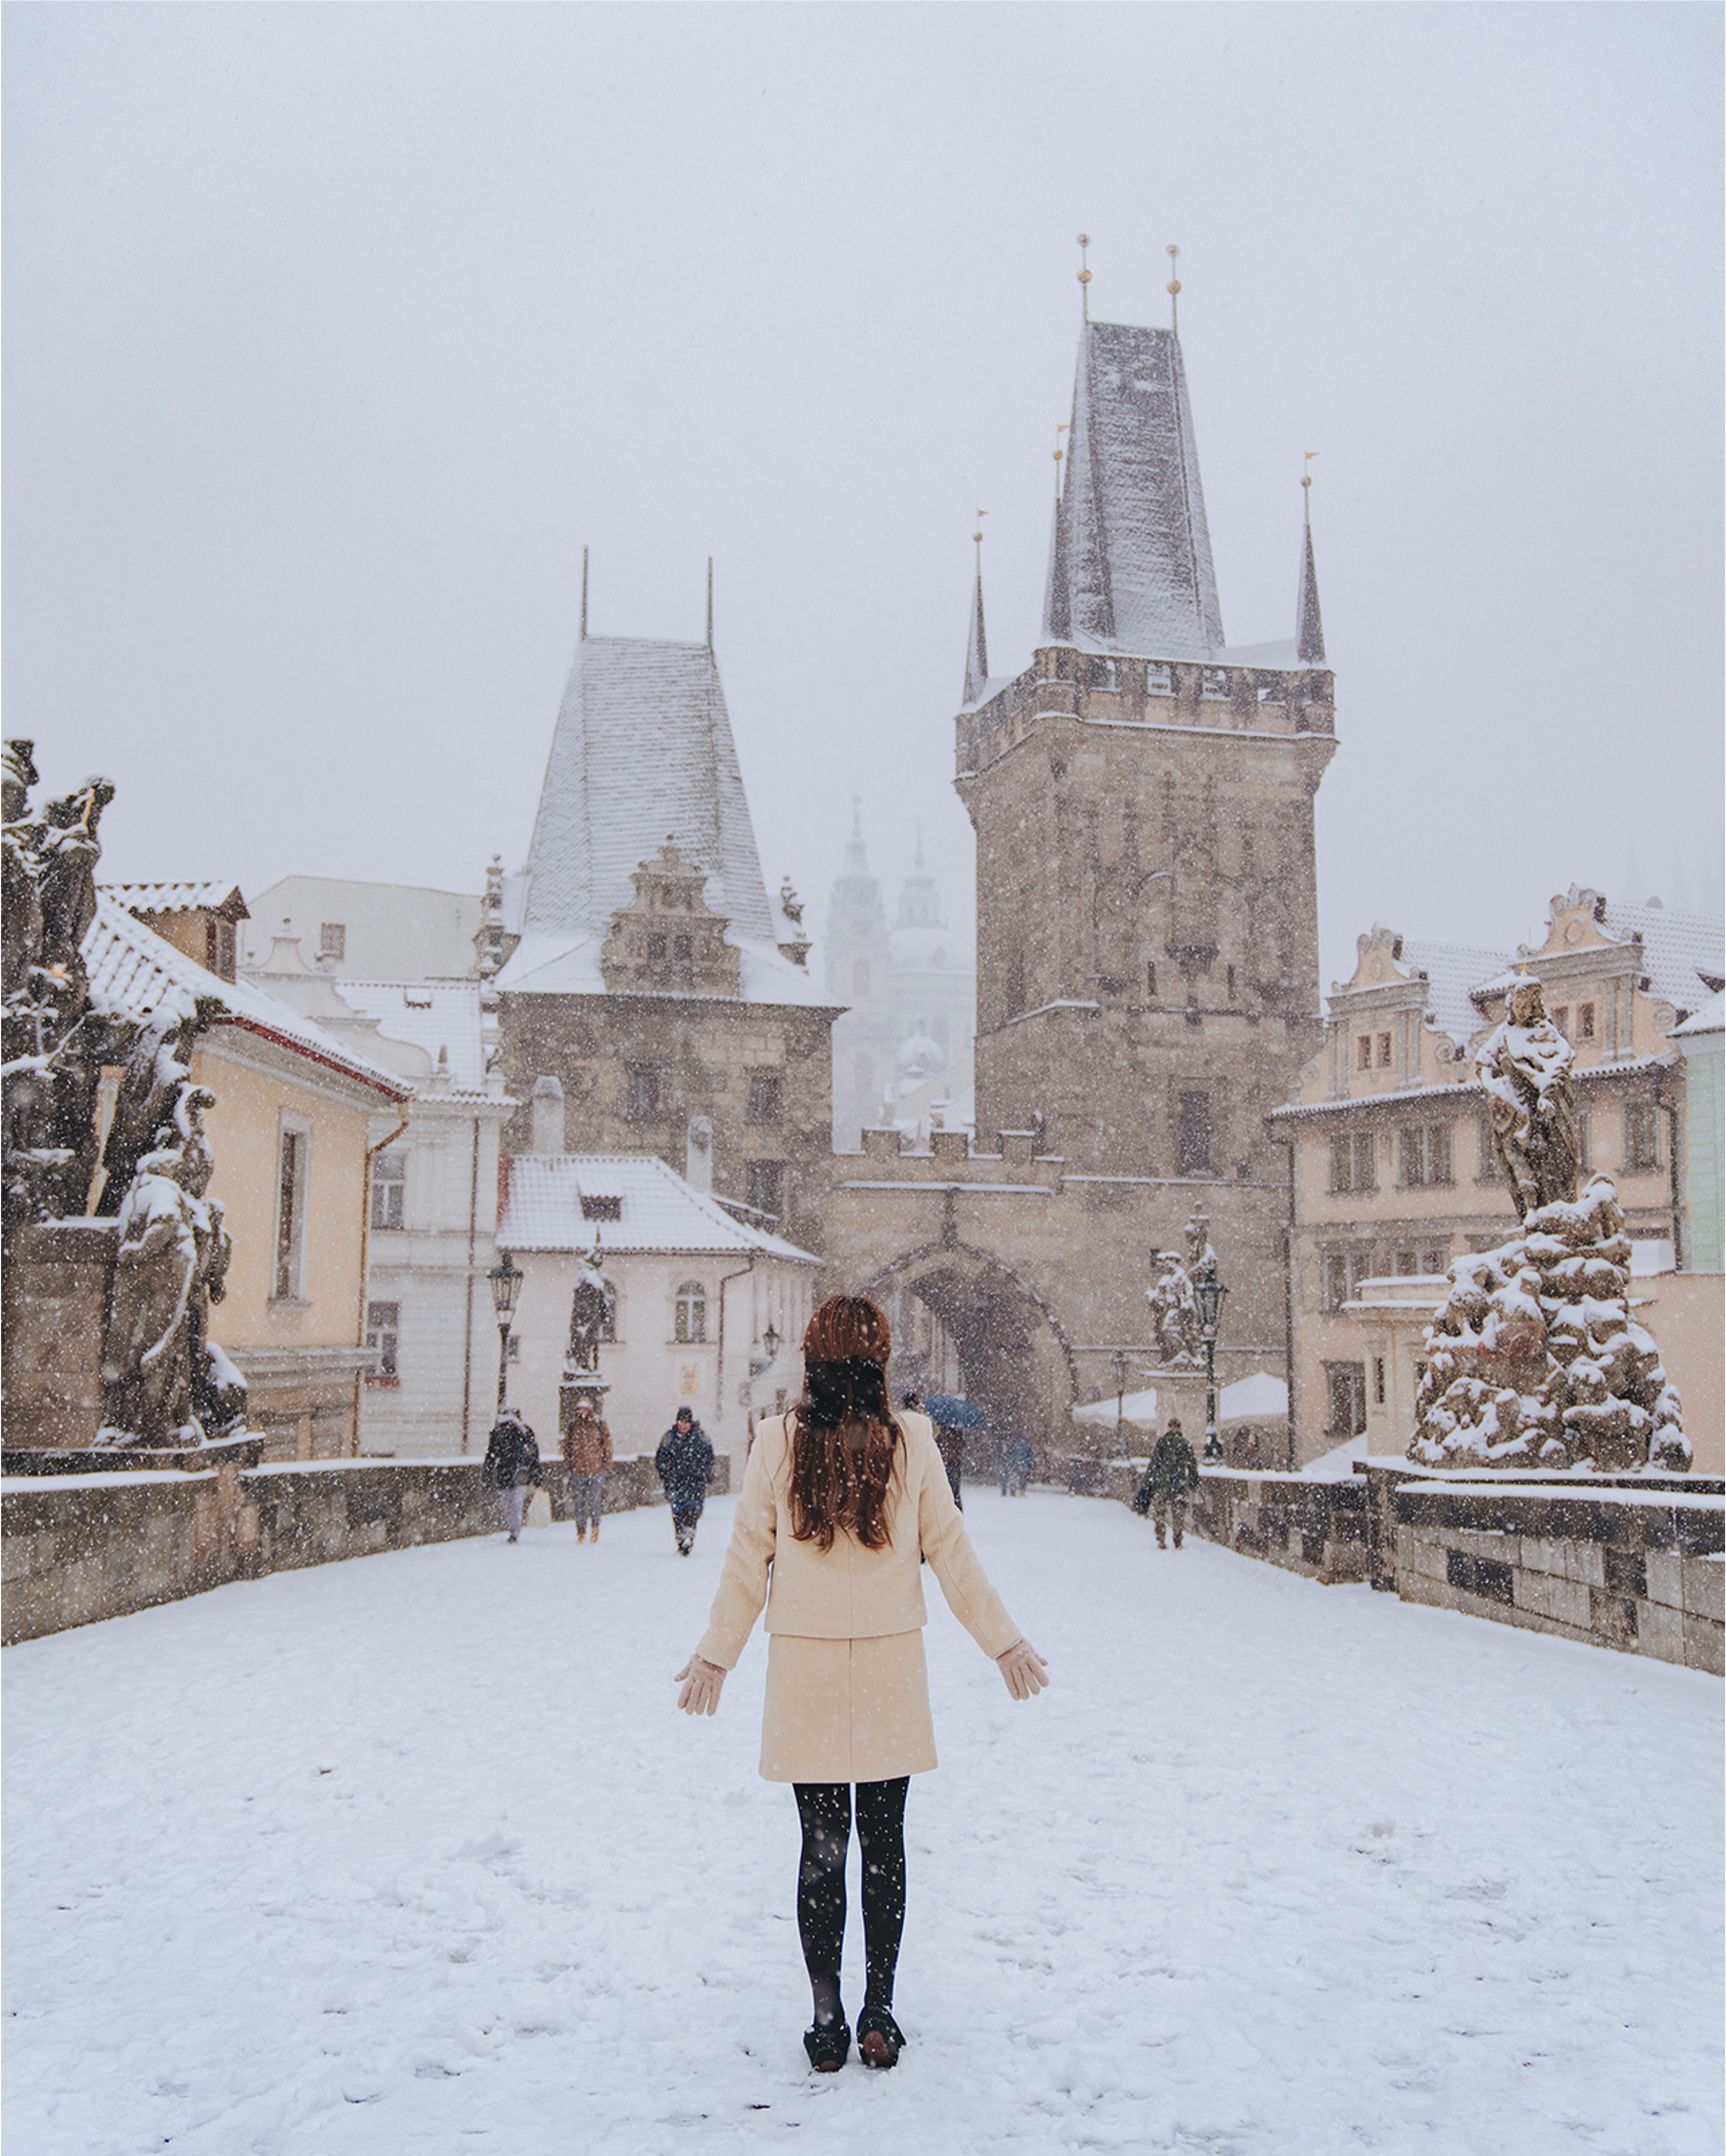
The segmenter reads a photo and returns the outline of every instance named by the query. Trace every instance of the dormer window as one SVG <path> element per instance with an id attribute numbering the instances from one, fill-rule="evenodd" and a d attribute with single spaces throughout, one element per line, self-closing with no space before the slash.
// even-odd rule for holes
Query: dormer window
<path id="1" fill-rule="evenodd" d="M 345 960 L 346 931 L 345 924 L 338 922 L 325 922 L 320 924 L 319 941 L 319 955 L 340 961 Z"/>
<path id="2" fill-rule="evenodd" d="M 1201 686 L 1201 694 L 1204 699 L 1229 701 L 1231 695 L 1231 680 L 1227 668 L 1209 668 L 1202 669 Z"/>
<path id="3" fill-rule="evenodd" d="M 1174 692 L 1173 667 L 1167 662 L 1148 662 L 1146 670 L 1146 694 L 1155 696 L 1172 696 Z"/>
<path id="4" fill-rule="evenodd" d="M 582 1220 L 592 1222 L 621 1222 L 622 1200 L 620 1194 L 598 1194 L 582 1193 L 579 1202 Z"/>

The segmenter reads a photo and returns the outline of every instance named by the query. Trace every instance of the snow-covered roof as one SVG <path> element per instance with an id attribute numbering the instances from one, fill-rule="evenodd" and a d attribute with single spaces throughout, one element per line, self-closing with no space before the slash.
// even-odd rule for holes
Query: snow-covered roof
<path id="1" fill-rule="evenodd" d="M 1454 1041 L 1465 1042 L 1482 1027 L 1483 1015 L 1471 998 L 1472 992 L 1504 971 L 1508 962 L 1505 953 L 1475 948 L 1403 940 L 1401 962 L 1412 971 L 1425 973 L 1428 983 L 1427 1017 L 1432 1025 Z"/>
<path id="2" fill-rule="evenodd" d="M 1691 1012 L 1726 980 L 1726 923 L 1717 916 L 1675 912 L 1659 906 L 1624 904 L 1607 900 L 1604 925 L 1613 936 L 1641 938 L 1651 994 Z"/>
<path id="3" fill-rule="evenodd" d="M 507 1154 L 502 1161 L 503 1193 L 496 1241 L 513 1252 L 591 1250 L 597 1232 L 602 1253 L 768 1256 L 812 1265 L 820 1260 L 787 1241 L 736 1219 L 712 1195 L 699 1191 L 652 1154 Z M 617 1199 L 619 1218 L 591 1217 L 583 1210 L 582 1199 Z M 590 1209 L 602 1215 L 609 1206 Z"/>
<path id="4" fill-rule="evenodd" d="M 407 1080 L 351 1050 L 310 1019 L 248 982 L 228 983 L 202 966 L 149 929 L 108 890 L 97 890 L 95 915 L 80 947 L 90 978 L 92 1001 L 99 1008 L 140 1019 L 167 1007 L 189 1013 L 199 998 L 218 1004 L 219 1017 L 300 1052 L 394 1099 L 408 1099 L 412 1089 Z"/>
<path id="5" fill-rule="evenodd" d="M 1267 1121 L 1337 1114 L 1355 1114 L 1407 1106 L 1417 1102 L 1482 1096 L 1484 1089 L 1478 1079 L 1441 1084 L 1414 1086 L 1386 1091 L 1344 1096 L 1309 1103 L 1290 1102 L 1267 1111 Z M 1678 1061 L 1675 1051 L 1668 1050 L 1620 1062 L 1575 1066 L 1572 1075 L 1576 1086 L 1586 1088 L 1602 1082 L 1615 1082 L 1672 1067 Z"/>
<path id="6" fill-rule="evenodd" d="M 105 884 L 100 887 L 134 914 L 166 914 L 196 911 L 227 912 L 235 919 L 250 918 L 239 886 L 232 879 L 214 879 Z"/>
<path id="7" fill-rule="evenodd" d="M 359 1015 L 376 1022 L 380 1036 L 422 1049 L 434 1070 L 442 1054 L 453 1092 L 483 1093 L 486 1075 L 479 983 L 475 982 L 437 981 L 406 983 L 355 982 L 337 977 L 330 983 L 337 996 Z"/>
<path id="8" fill-rule="evenodd" d="M 1221 1389 L 1218 1399 L 1218 1414 L 1221 1421 L 1240 1420 L 1252 1417 L 1273 1418 L 1286 1415 L 1289 1407 L 1289 1390 L 1285 1381 L 1261 1369 Z"/>
<path id="9" fill-rule="evenodd" d="M 528 931 L 496 978 L 496 987 L 515 994 L 599 994 L 606 991 L 600 965 L 602 934 L 581 936 L 565 931 Z M 773 944 L 727 933 L 727 940 L 741 954 L 741 997 L 746 1003 L 837 1008 L 806 969 L 790 963 Z"/>
<path id="10" fill-rule="evenodd" d="M 1673 1028 L 1672 1038 L 1691 1038 L 1719 1033 L 1726 1029 L 1726 992 L 1719 992 L 1709 998 L 1687 1019 Z"/>
<path id="11" fill-rule="evenodd" d="M 1088 321 L 1082 330 L 1063 492 L 1055 521 L 1044 618 L 1046 639 L 1093 638 L 1105 649 L 1163 659 L 1206 659 L 1217 652 L 1224 640 L 1181 348 L 1172 330 Z"/>
<path id="12" fill-rule="evenodd" d="M 708 875 L 705 901 L 730 921 L 733 939 L 773 942 L 772 919 L 716 661 L 709 645 L 630 638 L 585 638 L 579 645 L 556 726 L 526 868 L 524 932 L 603 939 L 617 911 L 633 902 L 631 874 L 670 837 Z"/>

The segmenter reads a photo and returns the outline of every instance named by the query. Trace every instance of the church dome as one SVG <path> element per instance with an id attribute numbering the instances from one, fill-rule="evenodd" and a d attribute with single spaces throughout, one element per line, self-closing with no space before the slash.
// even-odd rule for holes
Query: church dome
<path id="1" fill-rule="evenodd" d="M 920 1078 L 934 1075 L 946 1067 L 949 1059 L 946 1053 L 935 1040 L 926 1033 L 919 1031 L 912 1034 L 897 1050 L 895 1067 L 902 1077 Z"/>

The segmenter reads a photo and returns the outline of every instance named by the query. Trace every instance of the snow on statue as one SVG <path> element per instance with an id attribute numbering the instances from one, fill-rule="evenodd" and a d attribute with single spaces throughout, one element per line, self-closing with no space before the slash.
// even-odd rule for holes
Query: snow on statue
<path id="1" fill-rule="evenodd" d="M 1447 1300 L 1426 1337 L 1427 1365 L 1416 1399 L 1416 1433 L 1407 1455 L 1421 1465 L 1686 1471 L 1692 1460 L 1676 1393 L 1666 1378 L 1654 1342 L 1631 1314 L 1631 1247 L 1610 1178 L 1595 1173 L 1577 1196 L 1579 1137 L 1570 1082 L 1573 1050 L 1545 1012 L 1539 983 L 1520 977 L 1509 991 L 1506 1017 L 1480 1047 L 1476 1069 L 1490 1102 L 1494 1147 L 1514 1194 L 1522 1232 L 1500 1248 L 1456 1258 Z"/>

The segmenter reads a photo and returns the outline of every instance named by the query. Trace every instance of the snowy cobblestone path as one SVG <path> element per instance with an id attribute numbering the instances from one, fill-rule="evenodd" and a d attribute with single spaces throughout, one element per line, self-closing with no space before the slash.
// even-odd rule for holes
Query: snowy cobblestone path
<path id="1" fill-rule="evenodd" d="M 908 1818 L 912 1901 L 898 2007 L 912 2043 L 896 2074 L 811 2080 L 797 2039 L 809 2014 L 792 1915 L 794 1807 L 753 1773 L 764 1654 L 757 1638 L 710 1724 L 676 1716 L 669 1679 L 702 1628 L 731 1510 L 713 1505 L 693 1561 L 676 1559 L 663 1511 L 612 1518 L 597 1550 L 559 1529 L 291 1573 L 8 1651 L 8 2156 L 655 2156 L 677 2151 L 1206 2151 L 1208 2156 L 1717 2156 L 1720 1685 L 1703 1676 L 1301 1580 L 1200 1543 L 1163 1556 L 1125 1510 L 1047 1494 L 1014 1503 L 967 1492 L 974 1535 L 1012 1611 L 1053 1662 L 1054 1690 L 1018 1707 L 931 1590 L 930 1659 L 944 1767 L 914 1784 Z"/>

